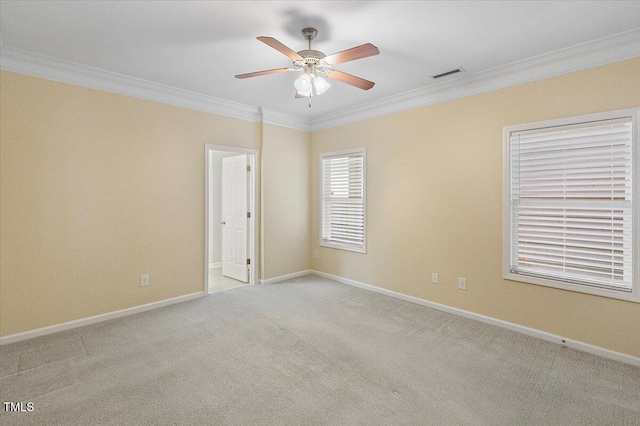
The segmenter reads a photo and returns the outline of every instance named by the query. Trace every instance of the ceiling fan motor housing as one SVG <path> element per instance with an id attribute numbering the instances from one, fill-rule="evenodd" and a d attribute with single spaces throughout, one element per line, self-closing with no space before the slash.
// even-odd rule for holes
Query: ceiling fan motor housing
<path id="1" fill-rule="evenodd" d="M 311 50 L 311 42 L 317 35 L 317 30 L 313 28 L 306 28 L 301 31 L 303 36 L 309 43 L 309 48 L 306 50 L 302 50 L 296 53 L 304 58 L 304 62 L 302 61 L 297 61 L 296 65 L 300 66 L 309 65 L 317 65 L 326 55 L 322 52 L 315 50 Z"/>
<path id="2" fill-rule="evenodd" d="M 316 64 L 322 60 L 326 55 L 322 52 L 315 50 L 302 50 L 298 52 L 297 53 L 304 58 L 304 62 L 307 64 Z"/>

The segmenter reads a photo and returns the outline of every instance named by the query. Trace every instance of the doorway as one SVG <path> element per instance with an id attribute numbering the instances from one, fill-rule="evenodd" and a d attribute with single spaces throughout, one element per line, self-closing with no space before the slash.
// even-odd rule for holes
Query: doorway
<path id="1" fill-rule="evenodd" d="M 256 283 L 256 246 L 255 242 L 256 224 L 255 208 L 256 204 L 256 180 L 255 175 L 256 151 L 253 150 L 206 144 L 205 152 L 205 294 Z"/>

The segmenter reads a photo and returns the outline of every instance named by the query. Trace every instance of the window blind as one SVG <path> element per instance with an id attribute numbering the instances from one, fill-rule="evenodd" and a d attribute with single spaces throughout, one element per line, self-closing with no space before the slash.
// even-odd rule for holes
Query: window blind
<path id="1" fill-rule="evenodd" d="M 521 274 L 630 292 L 632 288 L 633 231 L 632 214 L 632 119 L 623 118 L 510 133 L 511 272 Z"/>
<path id="2" fill-rule="evenodd" d="M 322 157 L 322 242 L 360 249 L 364 247 L 364 210 L 365 206 L 364 201 L 365 196 L 364 187 L 364 155 L 362 151 L 351 153 Z"/>

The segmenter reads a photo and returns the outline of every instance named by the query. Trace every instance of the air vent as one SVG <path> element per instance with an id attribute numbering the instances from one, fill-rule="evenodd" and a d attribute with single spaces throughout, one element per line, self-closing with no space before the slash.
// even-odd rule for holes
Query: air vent
<path id="1" fill-rule="evenodd" d="M 465 70 L 461 67 L 453 70 L 452 70 L 436 75 L 432 76 L 433 79 L 437 79 L 452 75 L 458 73 L 462 72 Z"/>

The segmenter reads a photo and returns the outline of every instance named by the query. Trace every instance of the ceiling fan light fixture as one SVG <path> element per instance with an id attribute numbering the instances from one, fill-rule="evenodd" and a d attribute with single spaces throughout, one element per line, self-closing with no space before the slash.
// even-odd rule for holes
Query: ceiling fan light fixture
<path id="1" fill-rule="evenodd" d="M 299 77 L 294 81 L 294 85 L 297 91 L 298 95 L 305 97 L 318 96 L 326 92 L 331 86 L 325 79 L 320 76 L 314 74 L 306 73 Z"/>
<path id="2" fill-rule="evenodd" d="M 306 74 L 303 74 L 294 81 L 294 85 L 298 92 L 302 94 L 306 93 L 311 91 L 312 86 L 311 85 L 311 79 L 310 75 L 305 73 Z"/>
<path id="3" fill-rule="evenodd" d="M 315 89 L 316 95 L 320 95 L 326 92 L 331 86 L 332 85 L 325 80 L 325 79 L 320 76 L 316 76 L 313 83 Z"/>

